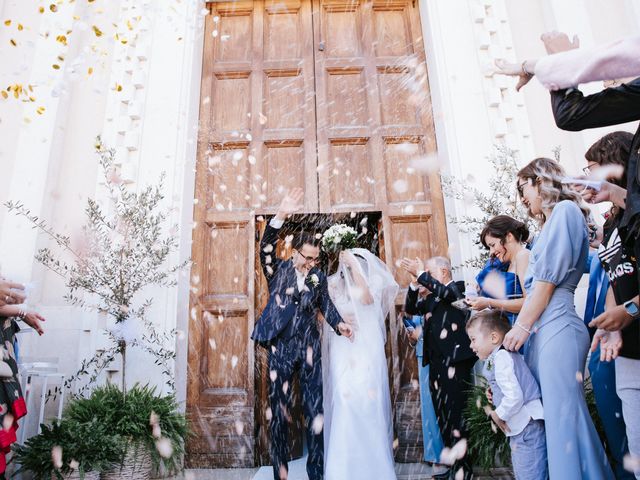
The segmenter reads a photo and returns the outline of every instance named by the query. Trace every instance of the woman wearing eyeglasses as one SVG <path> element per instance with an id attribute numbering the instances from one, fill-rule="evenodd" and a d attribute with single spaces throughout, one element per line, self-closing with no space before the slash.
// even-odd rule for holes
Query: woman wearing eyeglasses
<path id="1" fill-rule="evenodd" d="M 589 243 L 588 223 L 590 212 L 580 195 L 561 182 L 566 173 L 556 161 L 538 157 L 518 172 L 518 191 L 530 217 L 538 220 L 542 228 L 532 247 L 525 285 L 527 296 L 514 327 L 504 338 L 504 347 L 515 352 L 528 340 L 526 361 L 541 388 L 545 419 L 549 474 L 551 479 L 575 480 L 592 479 L 614 479 L 612 471 L 588 410 L 584 395 L 583 374 L 590 341 L 587 329 L 574 307 L 574 292 L 582 276 L 588 255 Z"/>

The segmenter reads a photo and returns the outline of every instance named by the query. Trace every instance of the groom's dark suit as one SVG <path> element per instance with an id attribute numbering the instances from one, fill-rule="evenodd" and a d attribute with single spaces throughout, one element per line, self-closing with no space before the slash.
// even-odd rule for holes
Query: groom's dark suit
<path id="1" fill-rule="evenodd" d="M 423 365 L 430 365 L 429 375 L 431 395 L 445 446 L 451 447 L 462 438 L 468 438 L 463 419 L 463 410 L 466 404 L 471 383 L 471 373 L 477 358 L 470 346 L 470 340 L 465 329 L 468 314 L 451 305 L 451 303 L 464 297 L 463 293 L 465 288 L 464 282 L 451 282 L 446 285 L 439 282 L 426 271 L 418 278 L 418 282 L 432 292 L 423 299 L 419 299 L 417 289 L 409 288 L 405 303 L 405 312 L 411 315 L 421 315 L 430 314 L 429 318 L 425 320 L 423 332 Z M 469 477 L 469 473 L 465 472 L 465 478 Z M 470 468 L 464 464 L 465 471 Z"/>
<path id="2" fill-rule="evenodd" d="M 272 418 L 270 423 L 271 451 L 275 479 L 280 479 L 281 468 L 287 469 L 287 462 L 289 458 L 288 443 L 288 420 L 291 403 L 291 382 L 294 371 L 299 370 L 309 455 L 307 462 L 307 472 L 310 480 L 320 480 L 323 476 L 323 445 L 322 416 L 323 412 L 321 351 L 320 338 L 316 318 L 318 309 L 322 312 L 326 320 L 337 333 L 337 325 L 342 321 L 329 296 L 326 276 L 314 267 L 305 278 L 303 292 L 298 287 L 297 274 L 292 261 L 284 261 L 276 257 L 276 247 L 278 229 L 268 224 L 260 244 L 261 264 L 269 287 L 269 300 L 254 328 L 252 339 L 269 348 L 270 389 L 269 393 Z"/>

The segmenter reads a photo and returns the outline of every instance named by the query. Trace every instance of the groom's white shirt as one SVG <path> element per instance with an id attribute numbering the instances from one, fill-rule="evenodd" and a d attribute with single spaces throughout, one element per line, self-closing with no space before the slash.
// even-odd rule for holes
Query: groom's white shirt
<path id="1" fill-rule="evenodd" d="M 303 292 L 307 288 L 305 285 L 306 275 L 300 272 L 296 269 L 294 269 L 296 274 L 297 285 L 299 292 Z M 270 222 L 270 226 L 276 229 L 280 229 L 283 225 L 285 221 L 273 218 Z"/>

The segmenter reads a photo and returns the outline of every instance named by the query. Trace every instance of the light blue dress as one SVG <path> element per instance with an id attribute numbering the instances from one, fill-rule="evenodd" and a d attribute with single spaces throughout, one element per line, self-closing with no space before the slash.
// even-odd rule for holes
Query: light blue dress
<path id="1" fill-rule="evenodd" d="M 588 411 L 585 399 L 582 379 L 589 345 L 589 334 L 582 320 L 575 311 L 574 300 L 575 289 L 582 276 L 588 252 L 588 233 L 586 223 L 578 205 L 565 199 L 556 205 L 532 248 L 525 286 L 529 297 L 537 280 L 557 285 L 548 305 L 533 328 L 525 358 L 541 389 L 545 420 L 550 480 L 605 480 L 614 478 L 604 450 Z"/>
<path id="2" fill-rule="evenodd" d="M 443 443 L 440 432 L 430 390 L 429 375 L 429 365 L 422 367 L 423 335 L 421 335 L 416 346 L 416 353 L 419 370 L 419 379 L 421 410 L 422 427 L 424 446 L 424 459 L 426 462 L 439 463 L 441 454 L 443 447 Z M 422 316 L 418 315 L 411 318 L 416 327 L 421 324 Z"/>

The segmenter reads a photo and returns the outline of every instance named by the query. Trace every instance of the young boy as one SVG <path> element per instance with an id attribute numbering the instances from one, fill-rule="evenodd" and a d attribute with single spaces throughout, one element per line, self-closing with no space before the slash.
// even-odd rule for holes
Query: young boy
<path id="1" fill-rule="evenodd" d="M 510 352 L 502 347 L 504 337 L 511 327 L 506 316 L 498 310 L 483 310 L 471 317 L 467 322 L 466 329 L 471 342 L 471 347 L 480 359 L 485 360 L 483 371 L 491 389 L 494 408 L 490 414 L 491 418 L 509 439 L 513 469 L 517 480 L 546 480 L 548 476 L 545 433 L 540 389 L 522 356 L 516 352 Z"/>

